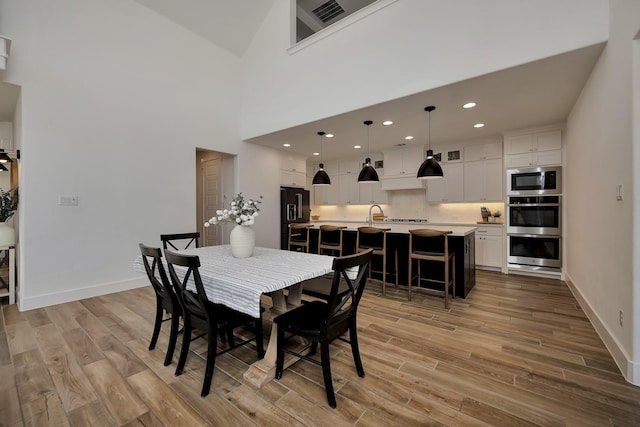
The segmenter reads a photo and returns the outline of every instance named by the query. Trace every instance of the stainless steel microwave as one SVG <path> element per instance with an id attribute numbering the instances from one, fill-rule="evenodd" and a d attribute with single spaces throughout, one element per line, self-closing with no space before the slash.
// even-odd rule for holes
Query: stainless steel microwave
<path id="1" fill-rule="evenodd" d="M 539 195 L 562 194 L 562 170 L 561 166 L 554 166 L 552 167 L 543 167 L 525 168 L 507 169 L 507 195 Z"/>

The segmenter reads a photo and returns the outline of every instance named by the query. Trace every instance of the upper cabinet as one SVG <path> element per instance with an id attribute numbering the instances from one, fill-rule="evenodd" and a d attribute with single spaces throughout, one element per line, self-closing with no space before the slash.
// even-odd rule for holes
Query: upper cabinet
<path id="1" fill-rule="evenodd" d="M 502 142 L 493 142 L 491 143 L 479 144 L 467 146 L 464 149 L 464 159 L 466 162 L 483 160 L 494 159 L 502 158 Z"/>
<path id="2" fill-rule="evenodd" d="M 562 139 L 561 130 L 557 129 L 543 131 L 523 133 L 505 136 L 506 164 L 507 168 L 514 167 L 522 167 L 552 165 L 562 164 Z"/>
<path id="3" fill-rule="evenodd" d="M 465 157 L 464 168 L 464 200 L 470 202 L 503 201 L 503 181 L 502 142 L 493 142 L 466 146 L 464 150 Z"/>
<path id="4" fill-rule="evenodd" d="M 464 200 L 463 195 L 463 163 L 443 163 L 441 166 L 443 170 L 443 178 L 431 179 L 427 180 L 427 201 L 431 203 L 438 203 L 461 202 Z"/>
<path id="5" fill-rule="evenodd" d="M 284 155 L 280 158 L 279 173 L 279 182 L 281 186 L 305 187 L 306 183 L 306 160 L 300 157 Z"/>
<path id="6" fill-rule="evenodd" d="M 13 130 L 11 122 L 0 122 L 0 149 L 7 151 L 12 151 L 14 147 L 13 146 Z"/>
<path id="7" fill-rule="evenodd" d="M 382 190 L 395 190 L 424 188 L 424 181 L 417 179 L 417 172 L 424 159 L 425 152 L 422 145 L 410 146 L 392 149 L 384 151 L 384 168 L 385 176 L 381 179 L 382 185 Z"/>

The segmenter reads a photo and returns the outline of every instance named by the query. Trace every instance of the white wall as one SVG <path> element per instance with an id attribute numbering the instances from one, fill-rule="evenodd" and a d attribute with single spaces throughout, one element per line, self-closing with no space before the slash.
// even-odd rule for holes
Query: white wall
<path id="1" fill-rule="evenodd" d="M 607 36 L 608 2 L 601 0 L 549 0 L 527 1 L 499 0 L 400 0 L 324 39 L 292 54 L 287 52 L 290 42 L 290 0 L 276 0 L 244 57 L 244 71 L 242 137 L 245 139 L 434 88 L 458 81 L 605 41 Z"/>
<path id="2" fill-rule="evenodd" d="M 14 40 L 11 61 L 4 80 L 22 86 L 21 115 L 22 162 L 21 173 L 19 299 L 21 310 L 118 290 L 145 283 L 143 276 L 131 270 L 138 243 L 157 244 L 163 230 L 195 230 L 195 148 L 199 147 L 237 155 L 237 190 L 265 195 L 264 222 L 256 226 L 258 244 L 278 247 L 278 230 L 269 223 L 269 213 L 277 223 L 279 204 L 277 177 L 267 175 L 277 163 L 277 153 L 239 141 L 241 60 L 129 0 L 100 1 L 96 0 L 25 0 L 0 2 L 0 28 Z M 57 205 L 59 195 L 78 195 L 78 207 L 62 207 Z"/>
<path id="3" fill-rule="evenodd" d="M 639 170 L 640 162 L 633 160 L 632 112 L 635 107 L 635 121 L 638 122 L 638 99 L 632 104 L 632 80 L 637 80 L 639 68 L 632 75 L 632 39 L 637 38 L 640 27 L 640 2 L 633 0 L 613 0 L 611 4 L 609 40 L 567 122 L 567 161 L 566 174 L 567 244 L 566 273 L 591 319 L 628 380 L 640 385 L 640 278 L 632 275 L 634 263 L 638 264 L 639 254 L 633 251 L 632 231 L 640 226 L 640 215 L 633 210 L 633 200 L 640 192 L 633 180 L 633 170 Z M 616 201 L 616 187 L 619 183 L 623 185 L 626 195 L 623 201 Z M 624 326 L 619 325 L 619 310 L 624 311 Z"/>

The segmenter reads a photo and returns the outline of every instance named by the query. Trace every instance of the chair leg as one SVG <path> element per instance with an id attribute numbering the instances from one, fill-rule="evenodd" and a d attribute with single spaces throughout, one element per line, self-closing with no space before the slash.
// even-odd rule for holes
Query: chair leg
<path id="1" fill-rule="evenodd" d="M 351 323 L 352 323 L 349 330 L 350 336 L 350 341 L 353 357 L 357 372 L 360 377 L 364 377 L 365 375 L 360 355 L 359 350 L 359 346 L 357 336 L 357 330 L 355 322 L 355 316 Z"/>
<path id="2" fill-rule="evenodd" d="M 264 345 L 263 330 L 262 319 L 260 318 L 255 320 L 255 335 L 258 358 L 261 359 L 264 357 Z"/>
<path id="3" fill-rule="evenodd" d="M 178 364 L 176 368 L 175 375 L 178 376 L 182 374 L 184 370 L 184 368 L 189 350 L 191 338 L 192 328 L 190 320 L 188 315 L 184 316 L 183 339 Z"/>
<path id="4" fill-rule="evenodd" d="M 452 284 L 453 286 L 452 299 L 455 299 L 456 293 L 456 271 L 455 254 L 454 252 L 452 259 L 453 264 L 452 267 Z"/>
<path id="5" fill-rule="evenodd" d="M 206 365 L 204 378 L 203 385 L 201 393 L 201 397 L 206 397 L 209 393 L 211 384 L 214 370 L 217 350 L 217 345 L 218 333 L 217 326 L 215 322 L 210 322 L 213 323 L 209 325 L 208 347 Z"/>
<path id="6" fill-rule="evenodd" d="M 386 273 L 386 268 L 387 260 L 386 253 L 383 253 L 382 258 L 383 256 L 383 262 L 382 281 L 382 296 L 386 295 L 386 282 L 387 278 Z"/>
<path id="7" fill-rule="evenodd" d="M 445 260 L 447 261 L 444 264 L 445 268 L 444 275 L 444 282 L 445 296 L 444 294 L 445 300 L 445 309 L 449 309 L 448 296 L 449 292 L 448 291 L 450 282 L 449 281 L 449 260 Z"/>
<path id="8" fill-rule="evenodd" d="M 149 346 L 149 350 L 153 350 L 156 346 L 160 331 L 164 313 L 164 310 L 162 306 L 161 300 L 157 297 L 156 302 L 157 302 L 156 307 L 156 314 L 154 328 L 151 341 Z"/>
<path id="9" fill-rule="evenodd" d="M 320 343 L 321 351 L 321 361 L 323 374 L 326 393 L 329 405 L 333 408 L 336 408 L 336 401 L 332 383 L 332 380 L 330 364 L 329 343 L 327 341 L 323 341 Z"/>
<path id="10" fill-rule="evenodd" d="M 179 332 L 179 321 L 180 317 L 176 313 L 172 313 L 171 326 L 169 341 L 169 343 L 164 363 L 164 366 L 171 364 L 177 340 L 177 336 Z"/>
<path id="11" fill-rule="evenodd" d="M 411 256 L 409 256 L 408 267 L 408 300 L 411 301 L 412 297 L 412 260 Z"/>
<path id="12" fill-rule="evenodd" d="M 277 326 L 277 349 L 276 362 L 276 366 L 275 379 L 281 379 L 283 371 L 284 363 L 284 346 L 285 342 L 284 337 L 284 328 Z"/>

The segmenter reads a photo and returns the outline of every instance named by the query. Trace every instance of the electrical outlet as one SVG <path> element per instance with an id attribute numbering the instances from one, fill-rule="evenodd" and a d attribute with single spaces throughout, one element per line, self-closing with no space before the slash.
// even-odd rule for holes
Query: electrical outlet
<path id="1" fill-rule="evenodd" d="M 619 323 L 622 328 L 623 326 L 623 311 L 621 310 L 619 310 Z"/>
<path id="2" fill-rule="evenodd" d="M 77 206 L 78 204 L 78 196 L 61 196 L 63 195 L 59 196 L 59 205 L 62 206 Z"/>

